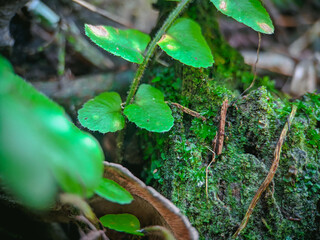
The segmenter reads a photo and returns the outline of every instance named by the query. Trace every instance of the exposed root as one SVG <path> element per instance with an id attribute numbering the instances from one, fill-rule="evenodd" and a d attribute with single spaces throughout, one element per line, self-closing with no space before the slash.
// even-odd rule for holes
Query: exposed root
<path id="1" fill-rule="evenodd" d="M 278 167 L 280 158 L 281 148 L 289 128 L 295 115 L 297 109 L 298 108 L 294 105 L 286 123 L 282 131 L 275 149 L 274 154 L 274 160 L 267 176 L 259 188 L 251 202 L 247 211 L 239 227 L 235 233 L 232 237 L 233 239 L 237 238 L 241 231 L 245 228 L 254 209 L 263 192 L 264 192 L 269 185 L 273 178 Z"/>

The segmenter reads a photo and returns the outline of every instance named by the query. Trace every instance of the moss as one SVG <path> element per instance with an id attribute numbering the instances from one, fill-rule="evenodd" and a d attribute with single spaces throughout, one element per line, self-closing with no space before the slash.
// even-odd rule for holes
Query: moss
<path id="1" fill-rule="evenodd" d="M 225 150 L 212 167 L 209 176 L 209 199 L 207 200 L 205 190 L 205 169 L 211 157 L 210 151 L 206 148 L 210 146 L 210 134 L 204 135 L 203 130 L 208 124 L 184 115 L 176 109 L 174 114 L 177 120 L 173 129 L 169 134 L 157 136 L 157 155 L 153 157 L 161 160 L 161 166 L 157 165 L 156 188 L 175 203 L 188 217 L 201 234 L 201 239 L 229 239 L 242 219 L 255 193 L 267 174 L 273 159 L 273 151 L 287 116 L 280 111 L 281 108 L 287 114 L 290 107 L 278 99 L 274 99 L 264 88 L 260 88 L 237 102 L 235 106 L 230 108 L 227 120 L 227 139 L 225 143 Z M 241 235 L 243 239 L 317 239 L 319 235 L 319 215 L 320 190 L 319 172 L 320 158 L 315 146 L 309 144 L 307 140 L 310 125 L 306 124 L 308 117 L 298 112 L 284 145 L 279 168 L 272 184 L 260 200 L 253 213 L 248 225 Z M 222 96 L 216 100 L 220 101 L 229 93 L 229 89 L 216 94 Z M 310 123 L 315 122 L 315 116 L 310 113 L 309 118 Z M 313 102 L 306 102 L 309 109 L 314 108 Z M 219 112 L 219 104 L 214 111 Z"/>

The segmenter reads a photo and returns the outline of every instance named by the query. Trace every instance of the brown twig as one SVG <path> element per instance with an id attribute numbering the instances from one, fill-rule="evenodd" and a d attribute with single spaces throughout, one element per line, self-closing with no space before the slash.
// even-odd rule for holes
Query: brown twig
<path id="1" fill-rule="evenodd" d="M 282 131 L 275 149 L 274 154 L 274 160 L 267 176 L 261 185 L 253 198 L 245 215 L 239 227 L 235 233 L 232 237 L 233 239 L 237 238 L 241 231 L 245 228 L 254 209 L 261 195 L 266 189 L 269 185 L 273 178 L 278 167 L 280 158 L 281 148 L 289 128 L 295 115 L 297 108 L 296 106 L 293 106 L 287 122 L 286 123 Z"/>
<path id="2" fill-rule="evenodd" d="M 119 16 L 114 15 L 111 13 L 101 9 L 85 1 L 81 0 L 71 0 L 74 2 L 89 10 L 102 16 L 114 22 L 119 23 L 119 24 L 129 28 L 132 27 L 132 24 L 125 20 L 118 17 Z"/>
<path id="3" fill-rule="evenodd" d="M 224 140 L 225 132 L 225 128 L 226 118 L 228 106 L 228 100 L 226 99 L 223 103 L 221 108 L 220 119 L 220 123 L 218 133 L 217 141 L 217 145 L 215 149 L 213 150 L 215 151 L 217 156 L 219 156 L 222 152 Z"/>
<path id="4" fill-rule="evenodd" d="M 213 149 L 212 153 L 213 153 L 211 162 L 208 165 L 206 169 L 206 196 L 208 200 L 208 174 L 209 168 L 211 165 L 211 164 L 215 162 L 215 157 L 220 155 L 222 152 L 224 140 L 225 132 L 225 126 L 227 113 L 228 105 L 228 99 L 226 99 L 223 103 L 221 109 L 220 118 L 220 122 L 218 132 L 212 142 L 212 149 Z"/>
<path id="5" fill-rule="evenodd" d="M 206 118 L 202 116 L 197 112 L 192 110 L 177 103 L 173 102 L 166 102 L 169 103 L 175 106 L 180 109 L 184 112 L 190 115 L 203 120 L 204 121 L 206 121 Z"/>

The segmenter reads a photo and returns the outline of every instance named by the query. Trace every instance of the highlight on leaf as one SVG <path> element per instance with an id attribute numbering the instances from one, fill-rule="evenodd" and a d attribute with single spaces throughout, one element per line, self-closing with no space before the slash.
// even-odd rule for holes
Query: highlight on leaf
<path id="1" fill-rule="evenodd" d="M 103 178 L 97 189 L 95 191 L 99 196 L 103 198 L 112 202 L 115 202 L 119 204 L 128 204 L 132 202 L 133 198 L 131 194 L 117 183 L 110 179 Z"/>
<path id="2" fill-rule="evenodd" d="M 102 133 L 113 132 L 120 130 L 124 127 L 125 122 L 124 118 L 121 113 L 121 99 L 119 94 L 115 92 L 105 92 L 90 100 L 84 104 L 82 108 L 78 112 L 78 119 L 83 126 L 93 131 L 98 131 Z"/>
<path id="3" fill-rule="evenodd" d="M 229 0 L 209 0 L 214 4 L 216 8 L 224 14 L 235 19 L 236 20 L 250 27 L 256 31 L 267 34 L 272 34 L 274 31 L 274 27 L 269 15 L 266 10 L 261 3 L 260 0 L 243 0 L 239 1 Z"/>
<path id="4" fill-rule="evenodd" d="M 144 58 L 143 54 L 150 40 L 150 36 L 137 30 L 133 29 L 128 29 L 124 30 L 115 28 L 110 26 L 97 26 L 85 24 L 85 32 L 88 37 L 96 44 L 100 47 L 107 51 L 128 61 L 136 63 L 142 63 Z"/>
<path id="5" fill-rule="evenodd" d="M 108 214 L 100 218 L 102 225 L 108 228 L 121 232 L 123 232 L 140 236 L 144 236 L 144 234 L 140 232 L 139 233 L 140 227 L 140 222 L 136 216 L 129 214 Z"/>
<path id="6" fill-rule="evenodd" d="M 139 127 L 146 129 L 153 132 L 165 132 L 170 130 L 173 125 L 174 121 L 170 107 L 165 103 L 164 98 L 162 92 L 155 88 L 149 85 L 145 84 L 141 84 L 136 94 L 134 103 L 125 107 L 124 113 L 130 121 L 135 123 Z"/>
<path id="7" fill-rule="evenodd" d="M 163 50 L 169 55 L 175 59 L 187 65 L 195 67 L 201 67 L 206 68 L 211 66 L 214 62 L 212 54 L 210 49 L 206 41 L 201 32 L 199 24 L 192 20 L 187 18 L 180 18 L 170 27 L 167 33 L 163 35 L 159 42 L 157 43 L 160 47 Z"/>

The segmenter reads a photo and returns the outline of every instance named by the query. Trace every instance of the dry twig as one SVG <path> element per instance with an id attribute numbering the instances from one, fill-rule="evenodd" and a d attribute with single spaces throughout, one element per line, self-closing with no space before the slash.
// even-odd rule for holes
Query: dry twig
<path id="1" fill-rule="evenodd" d="M 202 116 L 197 112 L 192 110 L 177 103 L 173 102 L 167 102 L 175 106 L 184 112 L 190 115 L 203 120 L 204 121 L 206 121 L 206 118 Z"/>
<path id="2" fill-rule="evenodd" d="M 220 121 L 218 133 L 216 133 L 216 135 L 213 141 L 212 142 L 212 153 L 213 153 L 211 162 L 208 165 L 206 169 L 206 196 L 208 200 L 208 174 L 209 168 L 211 165 L 211 164 L 215 162 L 215 157 L 221 154 L 222 152 L 224 140 L 225 132 L 225 126 L 227 113 L 228 105 L 228 100 L 226 99 L 223 103 L 221 109 L 220 117 Z"/>
<path id="3" fill-rule="evenodd" d="M 274 176 L 279 164 L 281 149 L 288 130 L 291 124 L 296 112 L 297 108 L 296 106 L 293 106 L 287 122 L 286 123 L 282 131 L 275 149 L 274 154 L 274 160 L 267 176 L 259 188 L 251 202 L 247 211 L 239 227 L 235 233 L 232 237 L 233 239 L 237 238 L 241 231 L 245 228 L 254 209 L 261 195 L 266 189 L 268 187 Z"/>
<path id="4" fill-rule="evenodd" d="M 214 148 L 214 150 L 218 156 L 219 155 L 222 153 L 223 143 L 224 143 L 225 129 L 226 118 L 228 106 L 228 100 L 225 100 L 222 105 L 221 109 L 220 118 L 220 122 L 218 134 L 217 141 L 217 145 L 215 150 Z"/>

